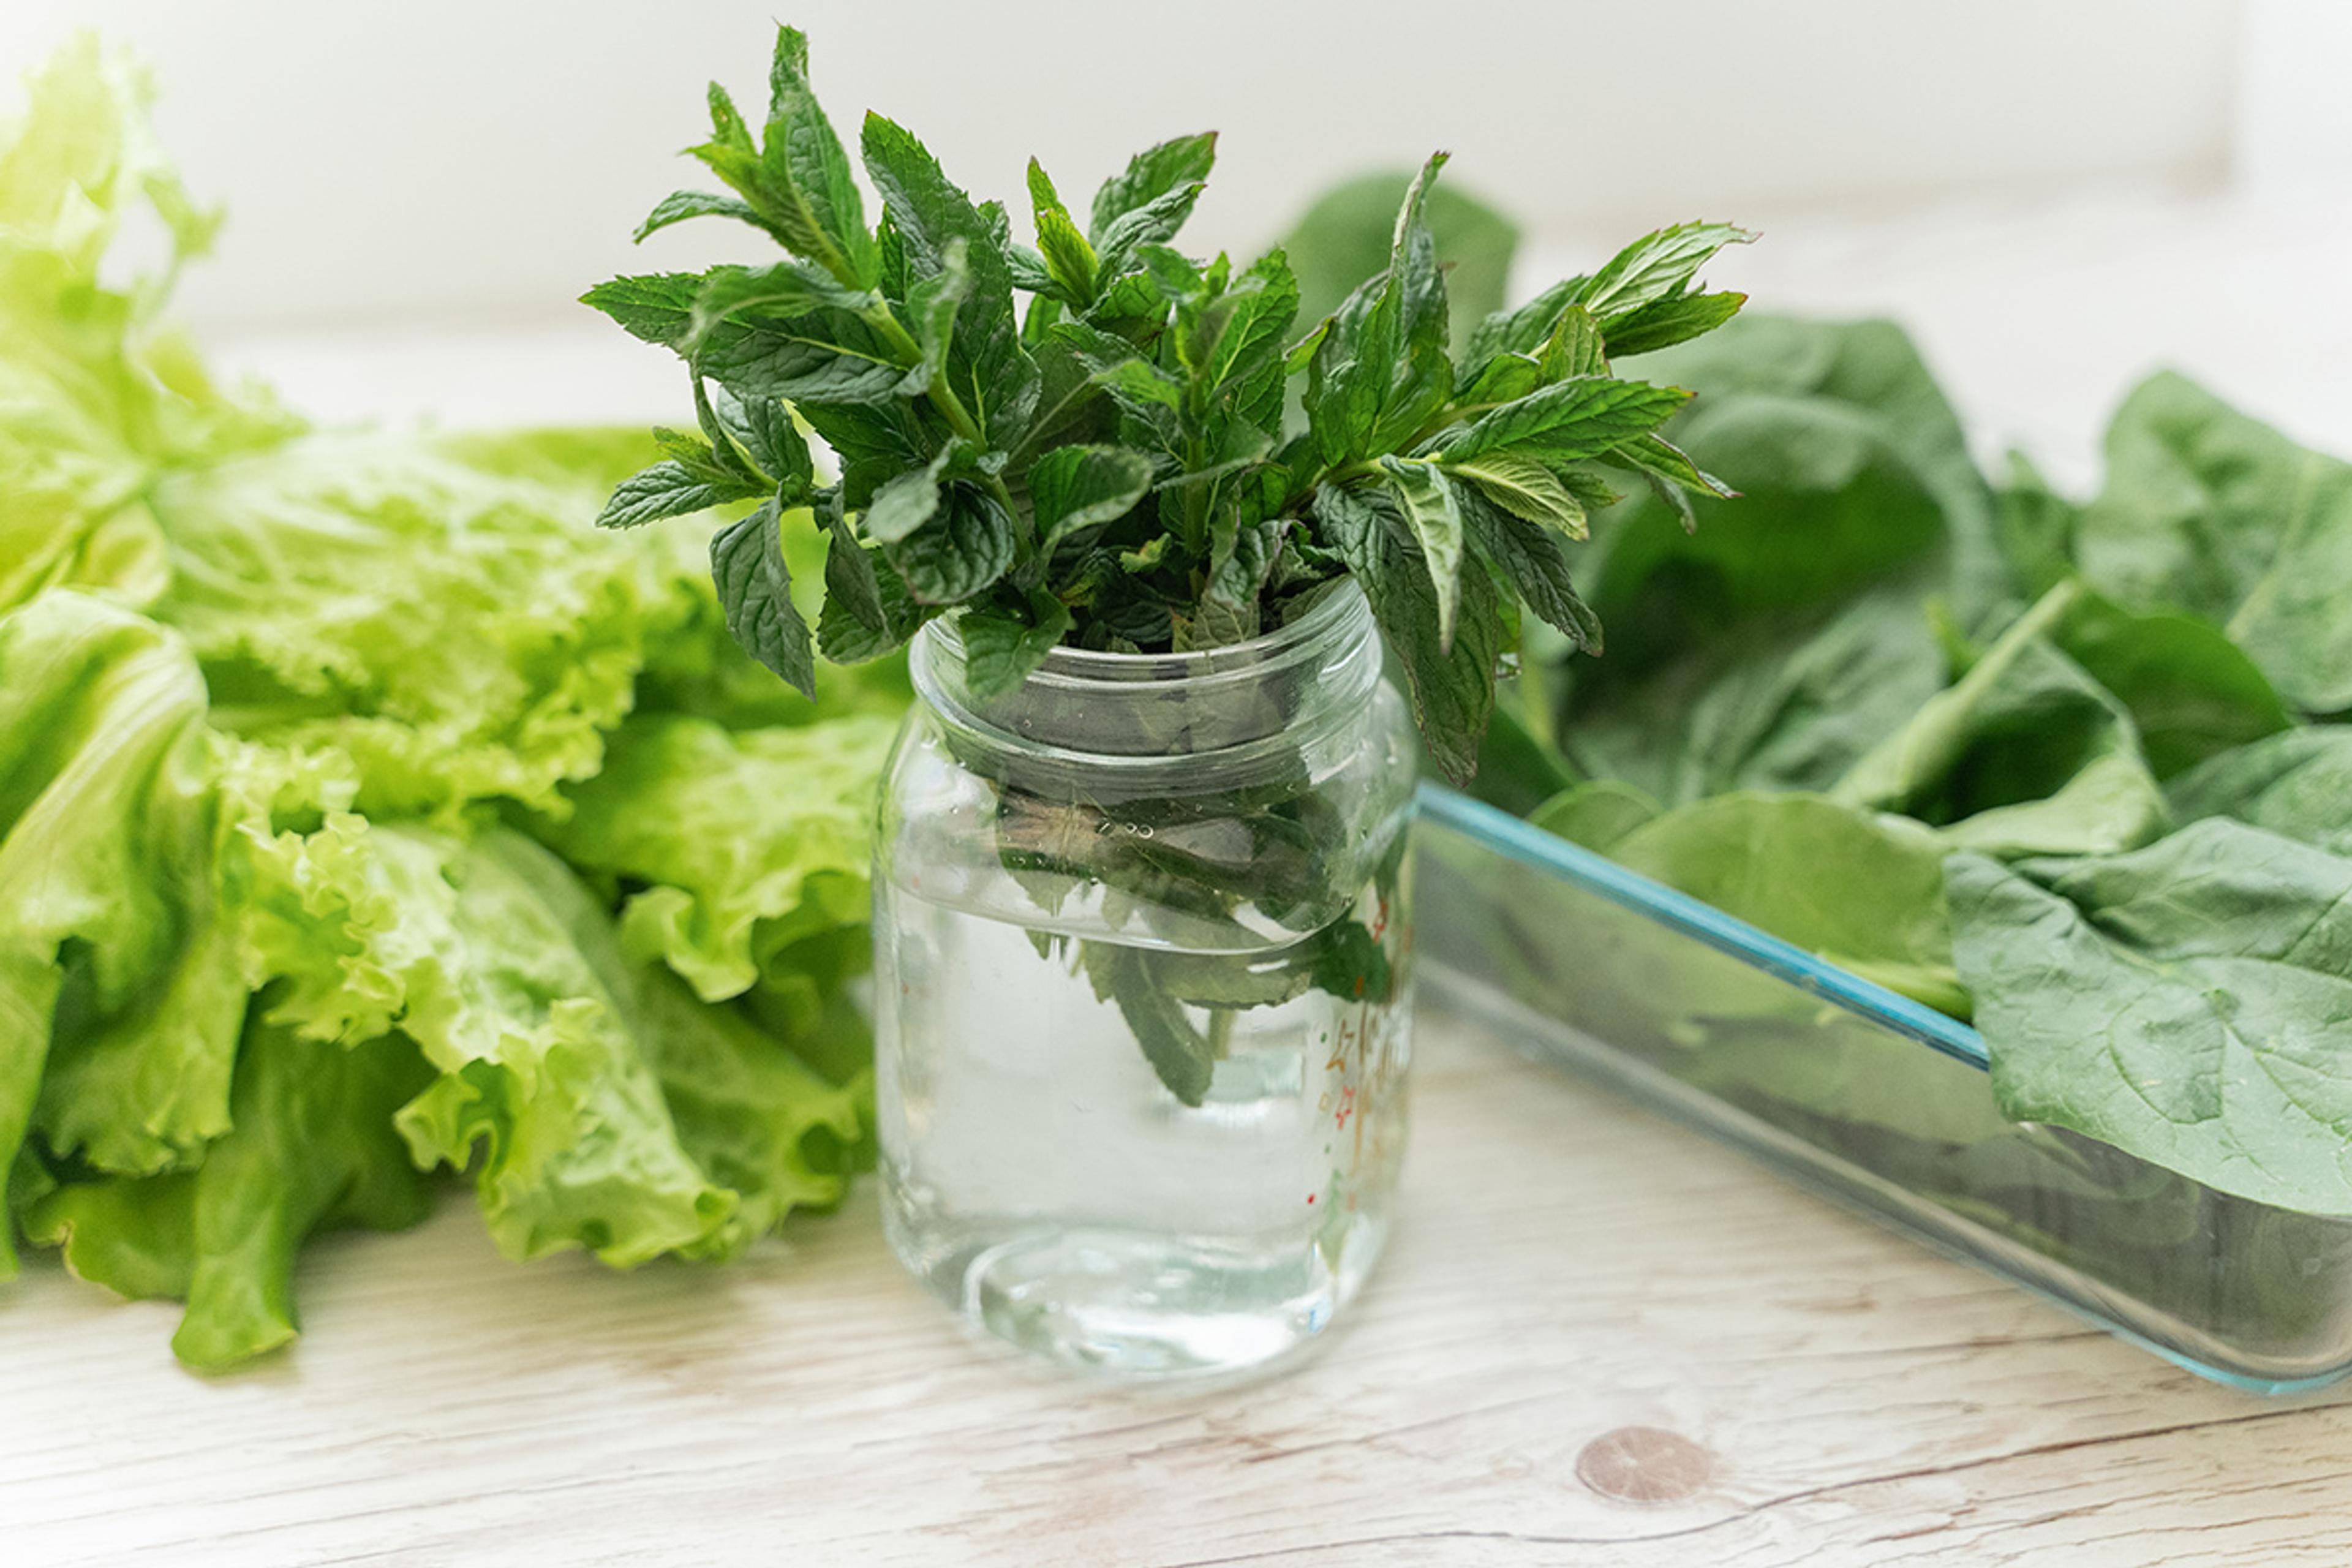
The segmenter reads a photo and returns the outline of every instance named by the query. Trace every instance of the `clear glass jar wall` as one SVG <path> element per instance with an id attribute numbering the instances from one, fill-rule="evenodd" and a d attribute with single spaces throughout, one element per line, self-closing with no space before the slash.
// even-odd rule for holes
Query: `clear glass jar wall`
<path id="1" fill-rule="evenodd" d="M 918 700 L 895 752 L 880 807 L 876 887 L 877 1076 L 887 1234 L 908 1268 L 976 1327 L 1059 1361 L 1138 1377 L 1223 1373 L 1272 1362 L 1322 1330 L 1360 1285 L 1382 1244 L 1404 1133 L 1403 1083 L 1410 1055 L 1408 824 L 1415 768 L 1407 714 L 1381 673 L 1381 649 L 1361 593 L 1346 584 L 1287 626 L 1245 644 L 1166 657 L 1060 649 L 1009 695 L 976 698 L 954 627 L 934 622 L 912 649 Z"/>
<path id="2" fill-rule="evenodd" d="M 2225 1194 L 2063 1129 L 2005 1121 L 1993 1101 L 1983 1040 L 1971 1029 L 1483 804 L 1439 789 L 1426 793 L 1420 829 L 1429 1005 L 1488 1024 L 1504 1037 L 1590 1073 L 1938 1245 L 2060 1300 L 2201 1374 L 2246 1388 L 2280 1393 L 2332 1381 L 2352 1369 L 2352 1217 L 2294 1213 Z"/>

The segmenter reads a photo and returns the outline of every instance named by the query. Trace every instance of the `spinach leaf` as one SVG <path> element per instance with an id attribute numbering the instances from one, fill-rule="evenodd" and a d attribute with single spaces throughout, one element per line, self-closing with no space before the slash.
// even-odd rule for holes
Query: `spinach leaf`
<path id="1" fill-rule="evenodd" d="M 1610 857 L 1852 971 L 1943 1010 L 1966 1016 L 1969 1002 L 1952 967 L 1950 931 L 1942 892 L 1946 847 L 1936 834 L 1912 822 L 1811 795 L 1741 793 L 1696 802 L 1629 829 L 1608 845 Z"/>
<path id="2" fill-rule="evenodd" d="M 1848 804 L 1899 812 L 1943 827 L 1949 844 L 1997 855 L 2105 852 L 2131 848 L 2158 836 L 2166 823 L 2166 804 L 2140 749 L 2138 731 L 2128 711 L 2051 640 L 2082 600 L 2081 585 L 2069 583 L 2049 593 L 1955 684 L 1929 700 L 1908 723 L 1875 746 L 1837 785 L 1833 796 Z"/>
<path id="3" fill-rule="evenodd" d="M 2106 437 L 2106 485 L 2079 519 L 2076 549 L 2082 573 L 2094 585 L 2130 608 L 2189 612 L 2223 627 L 2293 705 L 2310 714 L 2331 714 L 2352 709 L 2352 617 L 2343 614 L 2343 586 L 2352 581 L 2352 466 L 2305 449 L 2177 374 L 2163 374 L 2143 384 L 2124 402 Z"/>
<path id="4" fill-rule="evenodd" d="M 2170 800 L 2175 816 L 2183 822 L 2222 816 L 2342 855 L 2352 856 L 2352 726 L 2330 725 L 2286 731 L 2212 758 L 2169 783 Z"/>
<path id="5" fill-rule="evenodd" d="M 1955 856 L 1947 869 L 1956 963 L 1994 1049 L 1993 1086 L 2005 1115 L 2071 1128 L 2228 1193 L 2305 1212 L 2352 1214 L 2352 1087 L 2340 1037 L 2352 1010 L 2352 860 L 2226 819 L 2210 818 L 2133 854 L 2082 859 L 2031 859 L 2008 868 L 1978 855 Z"/>

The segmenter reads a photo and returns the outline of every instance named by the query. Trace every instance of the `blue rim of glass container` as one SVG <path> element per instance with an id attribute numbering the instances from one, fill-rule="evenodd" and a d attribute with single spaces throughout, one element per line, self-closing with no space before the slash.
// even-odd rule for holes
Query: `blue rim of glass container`
<path id="1" fill-rule="evenodd" d="M 1989 1049 L 1979 1032 L 1927 1005 L 1844 970 L 1726 913 L 1494 807 L 1442 785 L 1423 784 L 1416 797 L 1420 814 L 1517 862 L 1551 873 L 1610 901 L 1670 927 L 1810 993 L 1980 1070 L 1989 1070 Z M 2306 1392 L 2339 1383 L 2346 1374 L 2340 1370 L 2301 1378 L 2272 1379 L 2220 1367 L 2163 1344 L 2086 1306 L 1997 1269 L 2008 1282 L 2205 1379 L 2244 1391 L 2274 1396 Z M 1951 1248 L 1904 1226 L 1907 1234 L 1948 1255 Z"/>
<path id="2" fill-rule="evenodd" d="M 1724 912 L 1498 809 L 1444 786 L 1423 784 L 1418 795 L 1421 813 L 1515 860 L 1552 872 L 1628 910 L 1643 915 L 1978 1069 L 1989 1069 L 1989 1051 L 1980 1033 L 1940 1012 L 1833 964 Z"/>

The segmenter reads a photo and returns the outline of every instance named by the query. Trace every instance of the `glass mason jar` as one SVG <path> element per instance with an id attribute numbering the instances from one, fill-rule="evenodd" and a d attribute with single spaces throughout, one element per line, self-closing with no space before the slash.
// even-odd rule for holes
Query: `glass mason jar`
<path id="1" fill-rule="evenodd" d="M 1381 647 L 1361 590 L 1345 582 L 1286 626 L 1243 644 L 1178 655 L 1118 655 L 1061 647 L 1010 695 L 975 699 L 955 627 L 931 622 L 911 650 L 918 702 L 898 742 L 880 804 L 876 880 L 877 1070 L 887 1235 L 905 1266 L 971 1324 L 1056 1361 L 1137 1378 L 1230 1372 L 1272 1361 L 1321 1331 L 1363 1280 L 1383 1243 L 1405 1131 L 1403 1086 L 1410 1055 L 1408 826 L 1415 762 L 1404 705 L 1382 678 Z"/>

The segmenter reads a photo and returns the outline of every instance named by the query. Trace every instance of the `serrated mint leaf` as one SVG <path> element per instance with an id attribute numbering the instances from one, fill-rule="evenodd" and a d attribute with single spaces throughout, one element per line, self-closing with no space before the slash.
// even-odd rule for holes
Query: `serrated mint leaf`
<path id="1" fill-rule="evenodd" d="M 704 439 L 660 427 L 653 432 L 656 446 L 697 480 L 724 487 L 738 487 L 746 494 L 756 494 L 768 489 L 771 482 L 747 461 L 730 440 L 698 383 L 695 389 L 697 412 L 704 435 Z"/>
<path id="2" fill-rule="evenodd" d="M 793 27 L 780 27 L 772 64 L 770 111 L 761 154 L 761 183 L 771 197 L 770 218 L 791 249 L 824 268 L 840 282 L 870 288 L 880 276 L 874 238 L 866 226 L 861 196 L 845 150 L 809 87 L 806 37 Z"/>
<path id="3" fill-rule="evenodd" d="M 705 192 L 683 190 L 672 194 L 656 205 L 633 234 L 633 240 L 640 242 L 654 233 L 679 222 L 700 216 L 722 216 L 751 224 L 772 234 L 775 233 L 751 205 L 738 198 Z"/>
<path id="4" fill-rule="evenodd" d="M 1463 522 L 1453 487 L 1443 471 L 1430 463 L 1383 456 L 1379 464 L 1397 498 L 1400 512 L 1417 544 L 1435 593 L 1439 643 L 1442 648 L 1451 648 L 1459 598 L 1464 549 Z"/>
<path id="5" fill-rule="evenodd" d="M 940 509 L 942 490 L 935 468 L 907 470 L 877 489 L 864 514 L 861 526 L 867 536 L 885 544 L 895 543 L 931 521 Z"/>
<path id="6" fill-rule="evenodd" d="M 1458 407 L 1470 416 L 1523 398 L 1558 377 L 1548 375 L 1541 363 L 1532 355 L 1512 352 L 1495 356 L 1486 362 L 1475 378 L 1459 392 Z"/>
<path id="7" fill-rule="evenodd" d="M 1696 531 L 1696 516 L 1689 497 L 1695 493 L 1719 499 L 1733 499 L 1738 494 L 1720 479 L 1698 468 L 1683 451 L 1654 433 L 1610 452 L 1610 461 L 1622 463 L 1641 471 L 1654 491 L 1674 510 L 1686 532 Z"/>
<path id="8" fill-rule="evenodd" d="M 1599 270 L 1573 298 L 1602 323 L 1604 331 L 1645 306 L 1681 293 L 1702 266 L 1727 245 L 1749 243 L 1756 236 L 1731 225 L 1695 222 L 1662 229 L 1632 243 Z M 1633 352 L 1612 347 L 1614 353 Z"/>
<path id="9" fill-rule="evenodd" d="M 814 665 L 810 631 L 790 596 L 791 576 L 782 552 L 778 509 L 771 500 L 714 535 L 710 549 L 712 572 L 730 633 L 748 655 L 814 700 Z"/>
<path id="10" fill-rule="evenodd" d="M 1474 379 L 1491 359 L 1500 354 L 1515 353 L 1534 356 L 1555 329 L 1563 310 L 1579 300 L 1591 279 L 1580 277 L 1557 282 L 1520 306 L 1490 313 L 1472 330 L 1463 358 Z"/>
<path id="11" fill-rule="evenodd" d="M 1581 651 L 1597 656 L 1603 650 L 1601 621 L 1578 594 L 1571 577 L 1562 535 L 1541 523 L 1514 513 L 1475 491 L 1465 491 L 1459 499 L 1469 546 L 1511 584 L 1529 609 L 1567 636 Z"/>
<path id="12" fill-rule="evenodd" d="M 758 267 L 726 266 L 710 269 L 695 298 L 685 337 L 686 353 L 698 353 L 724 323 L 751 312 L 767 321 L 809 316 L 829 309 L 858 314 L 877 302 L 871 291 L 845 289 L 823 271 L 804 262 L 791 260 Z"/>
<path id="13" fill-rule="evenodd" d="M 1179 348 L 1185 363 L 1210 399 L 1280 361 L 1297 308 L 1299 293 L 1283 252 L 1276 248 L 1255 262 L 1201 315 Z"/>
<path id="14" fill-rule="evenodd" d="M 674 349 L 685 341 L 694 302 L 704 282 L 699 274 L 673 274 L 620 276 L 593 287 L 581 297 L 582 301 L 604 313 L 638 340 Z"/>
<path id="15" fill-rule="evenodd" d="M 1680 295 L 1652 302 L 1612 321 L 1607 332 L 1608 353 L 1622 357 L 1639 354 L 1675 345 L 1711 331 L 1731 319 L 1745 305 L 1747 295 L 1734 292 L 1710 292 Z"/>
<path id="16" fill-rule="evenodd" d="M 1213 645 L 1241 641 L 1258 635 L 1264 624 L 1259 603 L 1288 525 L 1281 519 L 1220 531 L 1219 547 L 1213 557 L 1208 581 L 1201 600 L 1201 613 L 1196 622 L 1213 636 Z"/>
<path id="17" fill-rule="evenodd" d="M 757 147 L 746 122 L 724 88 L 717 81 L 708 83 L 706 99 L 712 123 L 712 146 L 756 157 Z"/>
<path id="18" fill-rule="evenodd" d="M 1164 142 L 1135 156 L 1121 174 L 1104 183 L 1093 199 L 1087 236 L 1099 251 L 1112 225 L 1127 215 L 1186 187 L 1198 185 L 1207 179 L 1214 161 L 1216 132 L 1211 132 Z"/>
<path id="19" fill-rule="evenodd" d="M 1103 232 L 1097 243 L 1099 276 L 1116 278 L 1128 271 L 1146 247 L 1164 247 L 1164 242 L 1172 237 L 1189 217 L 1203 186 L 1194 181 L 1182 185 L 1117 217 Z"/>
<path id="20" fill-rule="evenodd" d="M 1177 416 L 1183 405 L 1183 387 L 1166 372 L 1140 359 L 1129 358 L 1111 364 L 1097 372 L 1093 378 L 1128 414 L 1161 437 L 1164 442 L 1172 443 L 1177 436 Z"/>
<path id="21" fill-rule="evenodd" d="M 594 521 L 598 527 L 624 529 L 703 510 L 759 492 L 740 484 L 716 481 L 698 475 L 684 464 L 673 459 L 658 462 L 621 482 Z"/>
<path id="22" fill-rule="evenodd" d="M 955 626 L 964 646 L 966 680 L 974 696 L 985 700 L 1005 695 L 1017 688 L 1041 664 L 1072 626 L 1069 607 L 1049 594 L 1033 593 L 1028 597 L 1028 619 L 1022 618 L 999 608 L 970 609 L 961 614 Z"/>
<path id="23" fill-rule="evenodd" d="M 843 664 L 865 663 L 897 650 L 923 623 L 930 613 L 914 603 L 902 580 L 877 550 L 861 546 L 849 531 L 841 512 L 837 492 L 827 492 L 817 508 L 830 533 L 825 565 L 825 595 L 819 617 L 818 641 L 825 658 Z"/>
<path id="24" fill-rule="evenodd" d="M 1456 479 L 1467 480 L 1486 497 L 1518 517 L 1580 541 L 1588 537 L 1589 526 L 1585 509 L 1555 472 L 1533 458 L 1504 451 L 1444 465 Z"/>
<path id="25" fill-rule="evenodd" d="M 846 312 L 832 311 L 822 315 L 773 319 L 741 313 L 717 323 L 694 359 L 695 367 L 744 397 L 780 397 L 794 404 L 884 405 L 896 400 L 905 371 L 870 326 Z"/>
<path id="26" fill-rule="evenodd" d="M 1459 462 L 1491 452 L 1517 450 L 1554 464 L 1598 458 L 1652 432 L 1690 398 L 1685 390 L 1597 376 L 1581 376 L 1557 383 L 1486 414 L 1473 423 L 1441 438 L 1436 449 L 1448 462 Z"/>
<path id="27" fill-rule="evenodd" d="M 1317 489 L 1312 505 L 1323 542 L 1339 555 L 1364 589 L 1389 646 L 1402 665 L 1423 737 L 1432 759 L 1450 780 L 1465 783 L 1476 770 L 1479 744 L 1493 712 L 1496 667 L 1505 641 L 1500 607 L 1491 578 L 1483 568 L 1463 574 L 1455 634 L 1449 649 L 1440 637 L 1436 594 L 1431 575 L 1388 498 L 1377 492 L 1363 494 L 1328 484 Z"/>
<path id="28" fill-rule="evenodd" d="M 1206 466 L 1160 479 L 1153 488 L 1161 491 L 1181 490 L 1201 486 L 1237 474 L 1261 464 L 1272 451 L 1273 440 L 1266 433 L 1242 420 L 1223 421 L 1212 440 Z"/>
<path id="29" fill-rule="evenodd" d="M 1080 942 L 1081 963 L 1098 1000 L 1115 1004 L 1163 1086 L 1182 1104 L 1194 1108 L 1203 1104 L 1213 1077 L 1217 1054 L 1213 1044 L 1192 1022 L 1180 1001 L 1163 987 L 1142 950 L 1101 942 Z"/>
<path id="30" fill-rule="evenodd" d="M 710 404 L 724 432 L 779 492 L 780 504 L 789 507 L 803 503 L 814 488 L 814 460 L 786 404 L 773 396 L 741 399 L 722 386 L 711 395 Z"/>
<path id="31" fill-rule="evenodd" d="M 950 241 L 962 238 L 971 281 L 966 306 L 958 314 L 946 380 L 992 445 L 1009 451 L 1017 444 L 1035 409 L 1041 384 L 1037 367 L 1019 342 L 1003 209 L 982 209 L 948 178 L 927 148 L 908 132 L 881 115 L 868 112 L 860 142 L 866 167 L 883 197 L 910 285 L 945 270 Z"/>
<path id="32" fill-rule="evenodd" d="M 1547 383 L 1571 377 L 1609 374 L 1607 354 L 1615 348 L 1604 336 L 1598 320 L 1580 303 L 1565 306 L 1535 355 Z"/>
<path id="33" fill-rule="evenodd" d="M 1151 487 L 1154 467 L 1144 454 L 1111 446 L 1066 446 L 1044 455 L 1031 469 L 1029 485 L 1042 553 L 1049 554 L 1065 541 L 1128 515 Z"/>
<path id="34" fill-rule="evenodd" d="M 972 483 L 957 482 L 940 488 L 937 510 L 927 521 L 899 540 L 884 544 L 885 557 L 902 577 L 912 598 L 921 604 L 942 605 L 962 603 L 993 584 L 1012 564 L 1016 548 L 1016 522 L 994 496 Z"/>
<path id="35" fill-rule="evenodd" d="M 1016 243 L 1007 247 L 1007 259 L 1011 283 L 1015 289 L 1046 296 L 1045 303 L 1058 307 L 1060 289 L 1047 268 L 1044 257 L 1036 249 Z M 1050 322 L 1041 321 L 1034 332 L 1027 330 L 1024 317 L 1024 342 L 1033 342 Z M 1033 313 L 1037 301 L 1033 301 Z"/>
<path id="36" fill-rule="evenodd" d="M 921 356 L 916 365 L 908 371 L 898 388 L 904 396 L 920 396 L 940 384 L 945 373 L 957 312 L 971 294 L 971 279 L 968 263 L 969 243 L 959 236 L 950 239 L 942 255 L 941 270 L 917 282 L 908 292 L 908 308 Z"/>
<path id="37" fill-rule="evenodd" d="M 1434 154 L 1407 191 L 1388 271 L 1359 289 L 1335 314 L 1310 363 L 1305 405 L 1311 432 L 1325 463 L 1331 466 L 1402 446 L 1447 403 L 1454 389 L 1444 282 L 1422 210 L 1426 192 L 1446 158 Z"/>
<path id="38" fill-rule="evenodd" d="M 1082 309 L 1091 303 L 1096 294 L 1097 268 L 1095 249 L 1075 223 L 1038 160 L 1030 160 L 1028 178 L 1040 254 L 1049 279 L 1067 302 Z"/>

